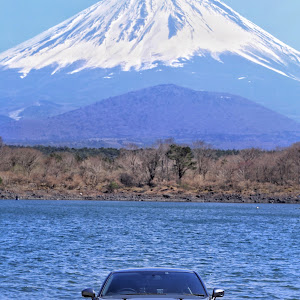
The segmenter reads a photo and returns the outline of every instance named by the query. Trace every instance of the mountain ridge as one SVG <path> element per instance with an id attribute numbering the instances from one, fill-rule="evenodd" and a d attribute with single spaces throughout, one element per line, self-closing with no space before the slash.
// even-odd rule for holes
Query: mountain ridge
<path id="1" fill-rule="evenodd" d="M 261 106 L 247 99 L 226 93 L 201 92 L 172 85 L 161 85 L 110 98 L 85 107 L 50 118 L 44 121 L 20 121 L 0 128 L 5 140 L 24 142 L 28 141 L 45 143 L 66 141 L 73 142 L 97 140 L 119 140 L 124 142 L 133 141 L 143 144 L 153 143 L 157 139 L 172 137 L 181 142 L 189 143 L 198 139 L 204 139 L 217 146 L 238 148 L 249 139 L 248 145 L 256 146 L 260 143 L 264 147 L 286 146 L 296 141 L 300 136 L 300 124 Z"/>

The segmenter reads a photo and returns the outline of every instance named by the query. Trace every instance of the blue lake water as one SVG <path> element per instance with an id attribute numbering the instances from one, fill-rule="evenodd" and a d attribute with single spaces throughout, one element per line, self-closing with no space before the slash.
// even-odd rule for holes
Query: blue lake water
<path id="1" fill-rule="evenodd" d="M 210 292 L 215 286 L 226 289 L 225 299 L 279 299 L 300 300 L 300 205 L 267 205 L 247 204 L 177 203 L 65 201 L 0 201 L 0 299 L 81 299 L 81 289 L 92 286 L 97 292 L 103 280 L 110 270 L 131 267 L 179 267 L 197 270 L 205 282 Z"/>

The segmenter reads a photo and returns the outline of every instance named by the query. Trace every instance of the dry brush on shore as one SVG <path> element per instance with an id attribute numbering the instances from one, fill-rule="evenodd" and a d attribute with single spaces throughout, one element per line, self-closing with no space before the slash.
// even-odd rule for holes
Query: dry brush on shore
<path id="1" fill-rule="evenodd" d="M 191 147 L 177 144 L 172 140 L 158 141 L 152 148 L 140 148 L 132 144 L 125 149 L 78 149 L 42 147 L 13 147 L 0 144 L 0 190 L 17 194 L 42 192 L 49 194 L 56 192 L 63 194 L 73 195 L 82 194 L 91 195 L 115 193 L 142 193 L 150 195 L 174 194 L 209 195 L 215 194 L 256 195 L 270 195 L 298 197 L 300 193 L 300 143 L 295 144 L 288 148 L 271 151 L 266 151 L 258 149 L 246 149 L 238 151 L 225 151 L 213 149 L 203 141 L 196 141 Z"/>

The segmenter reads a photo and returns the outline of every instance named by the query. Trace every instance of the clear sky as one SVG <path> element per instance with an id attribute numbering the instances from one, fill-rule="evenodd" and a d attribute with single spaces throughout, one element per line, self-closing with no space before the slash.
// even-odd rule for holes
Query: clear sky
<path id="1" fill-rule="evenodd" d="M 0 52 L 10 48 L 40 33 L 61 22 L 93 4 L 99 0 L 0 0 Z M 222 0 L 227 4 L 244 16 L 284 42 L 300 51 L 300 36 L 299 32 L 300 26 L 300 20 L 299 16 L 300 10 L 300 0 Z"/>

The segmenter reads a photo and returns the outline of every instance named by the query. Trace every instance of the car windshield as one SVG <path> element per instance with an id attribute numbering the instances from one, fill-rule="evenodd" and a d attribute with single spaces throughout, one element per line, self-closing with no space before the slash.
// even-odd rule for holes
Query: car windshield
<path id="1" fill-rule="evenodd" d="M 200 280 L 196 274 L 192 272 L 159 271 L 143 271 L 135 272 L 125 272 L 113 273 L 108 279 L 102 292 L 102 296 L 127 295 L 159 295 L 176 294 L 187 295 L 206 296 L 206 293 Z"/>

